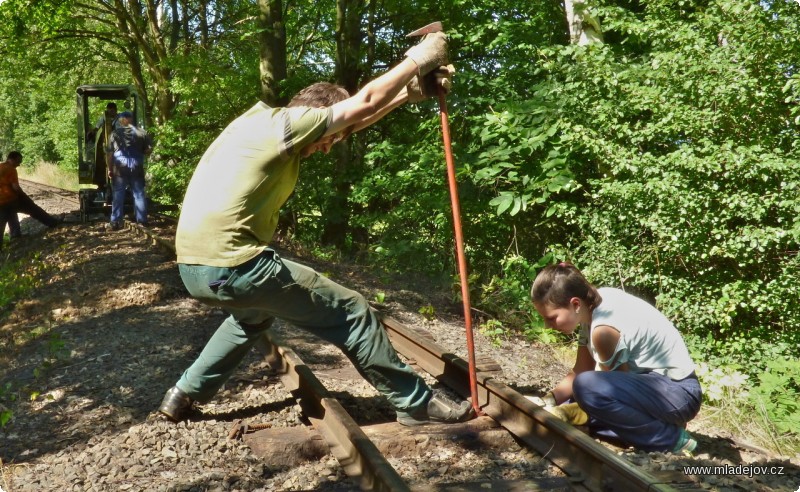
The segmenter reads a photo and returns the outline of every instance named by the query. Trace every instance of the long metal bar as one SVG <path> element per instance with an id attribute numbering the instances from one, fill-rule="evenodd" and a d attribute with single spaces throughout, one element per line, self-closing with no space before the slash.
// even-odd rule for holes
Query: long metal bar
<path id="1" fill-rule="evenodd" d="M 410 491 L 409 487 L 358 425 L 336 399 L 332 398 L 326 389 L 313 373 L 291 349 L 278 346 L 268 334 L 259 350 L 265 350 L 271 353 L 267 358 L 270 364 L 279 374 L 284 384 L 298 401 L 305 415 L 327 442 L 333 454 L 342 466 L 348 476 L 360 478 L 360 487 L 365 490 L 400 492 Z"/>
<path id="2" fill-rule="evenodd" d="M 531 402 L 515 390 L 482 374 L 477 374 L 478 393 L 483 411 L 516 436 L 563 470 L 577 483 L 592 491 L 606 491 L 610 490 L 671 492 L 676 489 L 637 468 L 611 452 L 582 432 L 554 417 L 549 413 Z M 396 320 L 386 316 L 382 321 L 396 350 L 442 382 L 465 396 L 470 393 L 466 384 L 468 367 L 464 360 L 422 337 Z"/>
<path id="3" fill-rule="evenodd" d="M 439 89 L 438 96 L 444 148 L 446 163 L 456 245 L 458 268 L 460 280 L 467 342 L 469 385 L 473 409 L 477 415 L 482 414 L 478 399 L 475 356 L 467 264 L 464 248 L 463 233 L 461 223 L 461 215 L 456 176 L 455 166 L 453 157 L 447 104 L 444 91 Z"/>

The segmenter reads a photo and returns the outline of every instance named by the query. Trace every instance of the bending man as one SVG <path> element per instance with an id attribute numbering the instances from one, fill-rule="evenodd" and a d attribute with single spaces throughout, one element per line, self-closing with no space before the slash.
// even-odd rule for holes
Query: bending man
<path id="1" fill-rule="evenodd" d="M 335 143 L 375 122 L 404 102 L 423 99 L 414 80 L 447 63 L 447 42 L 443 33 L 432 34 L 406 53 L 406 59 L 350 97 L 342 87 L 318 82 L 300 92 L 286 108 L 272 108 L 260 102 L 231 123 L 209 147 L 195 170 L 186 193 L 176 235 L 176 247 L 181 278 L 191 295 L 209 305 L 222 307 L 231 315 L 221 324 L 200 355 L 165 396 L 159 411 L 175 421 L 184 420 L 194 401 L 208 402 L 234 371 L 251 347 L 260 339 L 276 317 L 315 334 L 341 349 L 364 377 L 390 401 L 401 424 L 418 425 L 431 421 L 456 422 L 470 417 L 471 407 L 468 402 L 455 403 L 432 391 L 408 365 L 400 361 L 380 323 L 362 295 L 338 285 L 309 268 L 282 258 L 268 247 L 277 225 L 279 210 L 295 188 L 300 160 L 318 151 L 327 153 Z"/>

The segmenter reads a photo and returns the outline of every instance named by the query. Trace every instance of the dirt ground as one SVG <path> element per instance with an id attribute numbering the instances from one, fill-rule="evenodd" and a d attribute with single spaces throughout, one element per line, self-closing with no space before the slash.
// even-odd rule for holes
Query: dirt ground
<path id="1" fill-rule="evenodd" d="M 109 232 L 102 221 L 81 224 L 68 205 L 52 205 L 48 210 L 67 213 L 65 225 L 49 231 L 25 220 L 26 236 L 3 251 L 3 262 L 36 253 L 47 268 L 44 282 L 31 295 L 0 312 L 0 403 L 11 409 L 15 416 L 0 432 L 0 488 L 6 492 L 28 490 L 344 490 L 353 488 L 329 456 L 301 472 L 267 469 L 243 443 L 224 439 L 234 418 L 260 416 L 278 426 L 301 422 L 295 404 L 282 392 L 261 389 L 280 385 L 254 354 L 210 406 L 203 407 L 203 417 L 177 426 L 160 419 L 155 412 L 166 388 L 172 386 L 225 315 L 201 305 L 186 295 L 171 255 L 130 230 Z M 404 323 L 428 328 L 438 343 L 465 357 L 462 322 L 458 320 L 461 307 L 452 303 L 449 292 L 421 278 L 382 279 L 357 265 L 300 260 L 373 300 L 382 292 L 385 298 L 379 307 Z M 616 449 L 635 464 L 655 470 L 670 470 L 686 464 L 736 465 L 756 463 L 775 467 L 772 474 L 745 477 L 720 474 L 701 479 L 708 490 L 797 490 L 800 485 L 800 461 L 767 455 L 736 443 L 716 430 L 690 425 L 689 429 L 698 437 L 701 446 L 694 458 Z M 476 333 L 477 355 L 492 358 L 503 368 L 503 382 L 535 393 L 550 387 L 568 371 L 549 348 L 521 340 L 507 340 L 498 346 Z M 434 308 L 434 319 L 423 319 L 418 310 L 430 303 Z"/>

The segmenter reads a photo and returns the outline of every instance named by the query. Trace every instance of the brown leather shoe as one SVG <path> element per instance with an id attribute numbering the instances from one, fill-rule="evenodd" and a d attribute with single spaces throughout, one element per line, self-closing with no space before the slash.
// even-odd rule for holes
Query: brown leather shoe
<path id="1" fill-rule="evenodd" d="M 167 390 L 158 411 L 173 421 L 179 422 L 185 419 L 192 410 L 193 400 L 184 392 L 175 386 Z"/>
<path id="2" fill-rule="evenodd" d="M 413 426 L 424 425 L 432 423 L 452 423 L 463 422 L 476 416 L 469 401 L 464 401 L 456 402 L 450 399 L 441 393 L 435 393 L 424 407 L 413 412 L 407 412 L 397 411 L 397 420 L 401 425 L 408 426 Z"/>

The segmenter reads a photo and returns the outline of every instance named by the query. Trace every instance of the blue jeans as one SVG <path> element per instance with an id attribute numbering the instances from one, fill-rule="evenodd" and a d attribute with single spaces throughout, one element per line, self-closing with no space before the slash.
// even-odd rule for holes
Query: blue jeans
<path id="1" fill-rule="evenodd" d="M 195 361 L 183 374 L 176 386 L 194 399 L 202 402 L 210 400 L 232 374 L 248 352 L 271 325 L 276 316 L 321 338 L 339 348 L 352 361 L 359 373 L 387 398 L 395 410 L 412 412 L 427 404 L 432 392 L 422 378 L 399 359 L 385 331 L 362 295 L 337 284 L 308 267 L 281 258 L 272 249 L 265 249 L 259 256 L 241 265 L 229 268 L 179 264 L 180 275 L 189 293 L 206 304 L 224 308 L 230 315 L 218 328 Z"/>
<path id="2" fill-rule="evenodd" d="M 124 213 L 125 190 L 128 185 L 131 188 L 134 200 L 135 216 L 137 222 L 142 223 L 147 222 L 147 214 L 145 190 L 145 179 L 143 167 L 139 166 L 132 168 L 125 166 L 114 165 L 114 174 L 112 180 L 113 192 L 112 211 L 110 221 L 113 223 L 121 223 Z"/>
<path id="3" fill-rule="evenodd" d="M 580 406 L 590 417 L 589 423 L 591 430 L 599 435 L 618 439 L 646 451 L 670 451 L 676 443 L 682 427 L 697 414 L 701 406 L 702 394 L 700 384 L 694 375 L 679 381 L 674 381 L 668 377 L 652 372 L 638 374 L 615 371 L 606 372 L 589 371 L 578 374 L 573 383 L 573 396 Z"/>

